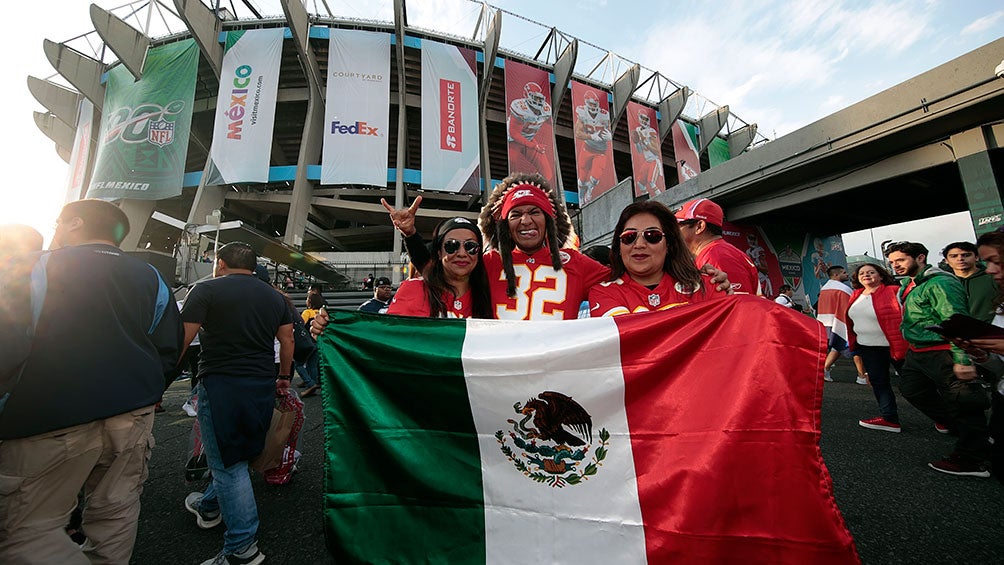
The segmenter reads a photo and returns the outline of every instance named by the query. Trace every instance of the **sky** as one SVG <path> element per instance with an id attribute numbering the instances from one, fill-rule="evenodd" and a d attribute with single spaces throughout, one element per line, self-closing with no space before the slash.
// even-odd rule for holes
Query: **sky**
<path id="1" fill-rule="evenodd" d="M 757 123 L 761 134 L 772 140 L 992 41 L 1004 35 L 1004 5 L 997 0 L 915 0 L 893 1 L 798 0 L 789 2 L 752 0 L 709 2 L 702 1 L 574 0 L 497 0 L 492 4 L 611 51 L 690 87 L 708 101 L 725 106 L 748 123 Z M 42 52 L 43 37 L 61 42 L 92 30 L 86 1 L 47 0 L 44 16 L 35 3 L 15 2 L 6 8 L 8 20 L 33 23 L 9 27 L 0 38 L 5 57 L 1 67 L 10 82 L 4 100 L 10 111 L 4 123 L 2 163 L 8 181 L 0 187 L 0 223 L 24 222 L 41 230 L 48 240 L 64 194 L 68 166 L 56 155 L 52 142 L 35 127 L 32 112 L 45 110 L 27 91 L 26 76 L 47 78 L 55 74 Z M 920 240 L 934 250 L 949 242 L 975 238 L 967 213 L 843 235 L 847 254 L 859 254 L 886 239 Z M 412 0 L 407 7 L 410 24 L 471 36 L 480 5 L 461 0 Z M 533 55 L 548 30 L 504 15 L 502 44 Z M 390 0 L 327 0 L 338 15 L 392 20 Z M 602 53 L 581 48 L 578 69 L 595 65 Z M 264 13 L 281 14 L 273 0 L 252 0 Z M 126 1 L 97 0 L 97 5 L 114 10 Z M 307 0 L 309 10 L 322 2 Z"/>

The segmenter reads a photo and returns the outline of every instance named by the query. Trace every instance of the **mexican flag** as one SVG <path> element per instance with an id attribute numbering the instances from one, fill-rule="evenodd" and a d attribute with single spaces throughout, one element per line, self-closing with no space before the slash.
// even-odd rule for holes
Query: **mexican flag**
<path id="1" fill-rule="evenodd" d="M 857 563 L 857 552 L 832 495 L 832 484 L 818 448 L 825 333 L 817 321 L 758 297 L 732 296 L 664 311 L 609 318 L 550 322 L 426 319 L 336 311 L 320 341 L 326 452 L 323 507 L 327 545 L 337 562 L 452 563 Z"/>

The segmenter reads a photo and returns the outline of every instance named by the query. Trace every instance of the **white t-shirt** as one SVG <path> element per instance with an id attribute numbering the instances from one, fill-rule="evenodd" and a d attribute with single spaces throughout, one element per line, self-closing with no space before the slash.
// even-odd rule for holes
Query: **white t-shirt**
<path id="1" fill-rule="evenodd" d="M 793 308 L 793 302 L 791 298 L 784 294 L 780 294 L 775 300 L 776 303 L 789 308 Z"/>
<path id="2" fill-rule="evenodd" d="M 871 294 L 861 294 L 848 308 L 848 318 L 853 321 L 854 329 L 858 344 L 869 346 L 886 346 L 890 345 L 880 326 L 875 312 Z"/>

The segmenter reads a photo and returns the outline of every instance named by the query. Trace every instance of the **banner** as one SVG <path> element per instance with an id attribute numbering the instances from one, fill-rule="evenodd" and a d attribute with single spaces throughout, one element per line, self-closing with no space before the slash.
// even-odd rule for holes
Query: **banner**
<path id="1" fill-rule="evenodd" d="M 423 39 L 421 48 L 422 67 L 422 187 L 426 189 L 475 194 L 480 193 L 480 136 L 478 106 L 478 85 L 476 55 L 473 50 Z"/>
<path id="2" fill-rule="evenodd" d="M 94 109 L 93 104 L 86 98 L 82 98 L 78 108 L 78 114 L 74 139 L 69 164 L 69 171 L 67 179 L 66 194 L 64 204 L 81 199 L 84 194 L 84 187 L 91 150 Z"/>
<path id="3" fill-rule="evenodd" d="M 611 123 L 609 111 L 609 100 L 606 92 L 572 80 L 571 87 L 574 126 L 573 133 L 575 146 L 579 204 L 583 206 L 615 186 L 617 182 L 614 166 Z"/>
<path id="4" fill-rule="evenodd" d="M 214 185 L 241 182 L 266 183 L 268 179 L 275 111 L 278 92 L 278 82 L 284 30 L 279 28 L 252 30 L 236 30 L 227 32 L 226 50 L 222 64 L 221 79 L 218 94 L 213 139 L 209 157 L 211 162 L 205 185 Z"/>
<path id="5" fill-rule="evenodd" d="M 325 117 L 325 126 L 320 184 L 357 184 L 387 187 L 390 94 L 389 86 L 390 70 L 390 34 L 355 30 L 330 28 Z"/>
<path id="6" fill-rule="evenodd" d="M 701 170 L 700 159 L 697 150 L 697 127 L 678 119 L 671 128 L 679 182 L 682 183 L 697 176 Z"/>
<path id="7" fill-rule="evenodd" d="M 663 170 L 661 142 L 657 129 L 656 111 L 652 108 L 630 101 L 627 105 L 628 122 L 632 163 L 633 177 L 635 188 L 635 196 L 647 195 L 653 197 L 665 191 L 666 187 Z"/>
<path id="8" fill-rule="evenodd" d="M 328 547 L 337 562 L 370 563 L 712 563 L 837 564 L 859 562 L 854 545 L 833 498 L 831 481 L 818 449 L 826 334 L 815 320 L 762 299 L 745 294 L 645 314 L 553 322 L 422 319 L 337 310 L 320 340 L 325 436 L 324 528 Z"/>
<path id="9" fill-rule="evenodd" d="M 108 71 L 95 167 L 87 194 L 88 198 L 158 200 L 181 195 L 187 155 L 199 54 L 199 49 L 193 38 L 152 48 L 148 51 L 142 77 L 138 82 L 122 64 Z"/>
<path id="10" fill-rule="evenodd" d="M 555 159 L 555 146 L 550 98 L 549 72 L 510 60 L 505 62 L 505 90 L 506 94 L 509 172 L 539 173 L 545 178 L 553 189 L 557 190 Z"/>
<path id="11" fill-rule="evenodd" d="M 813 234 L 806 234 L 803 249 L 803 271 L 806 275 L 803 279 L 806 295 L 813 297 L 813 301 L 818 299 L 819 292 L 829 279 L 827 269 L 833 265 L 847 267 L 847 260 L 841 235 L 825 236 Z"/>
<path id="12" fill-rule="evenodd" d="M 707 149 L 709 158 L 710 167 L 714 167 L 731 159 L 728 141 L 716 136 L 711 141 Z"/>
<path id="13" fill-rule="evenodd" d="M 782 279 L 781 267 L 777 255 L 771 242 L 757 226 L 739 225 L 726 222 L 723 228 L 723 238 L 729 243 L 746 253 L 757 269 L 760 287 L 763 297 L 776 298 Z"/>

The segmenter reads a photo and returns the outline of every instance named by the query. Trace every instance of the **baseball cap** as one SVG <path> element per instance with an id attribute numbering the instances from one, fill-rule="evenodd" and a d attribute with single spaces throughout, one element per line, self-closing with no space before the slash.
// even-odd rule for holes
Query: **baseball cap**
<path id="1" fill-rule="evenodd" d="M 386 277 L 379 277 L 375 280 L 374 287 L 385 286 L 392 286 L 392 283 L 390 279 Z"/>
<path id="2" fill-rule="evenodd" d="M 715 225 L 721 227 L 724 222 L 724 214 L 721 207 L 708 199 L 697 199 L 686 202 L 681 209 L 676 212 L 675 216 L 679 222 L 690 220 L 703 220 L 709 224 Z"/>

